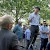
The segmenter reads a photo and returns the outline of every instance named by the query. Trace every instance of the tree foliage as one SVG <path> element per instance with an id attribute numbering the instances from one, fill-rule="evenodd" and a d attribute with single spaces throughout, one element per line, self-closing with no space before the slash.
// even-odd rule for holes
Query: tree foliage
<path id="1" fill-rule="evenodd" d="M 49 0 L 0 0 L 0 15 L 8 14 L 13 15 L 15 16 L 16 20 L 17 23 L 19 17 L 20 19 L 21 17 L 24 18 L 28 19 L 26 18 L 30 15 L 29 14 L 33 12 L 34 5 L 35 6 L 39 6 L 41 9 L 40 13 L 39 13 L 43 19 L 50 19 L 50 9 L 49 5 L 50 7 L 49 3 L 50 4 Z"/>

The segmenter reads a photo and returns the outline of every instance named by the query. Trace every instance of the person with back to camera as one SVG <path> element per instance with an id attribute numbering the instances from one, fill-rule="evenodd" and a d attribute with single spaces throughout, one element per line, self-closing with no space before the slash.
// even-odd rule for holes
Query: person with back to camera
<path id="1" fill-rule="evenodd" d="M 18 40 L 16 34 L 14 34 L 11 30 L 13 23 L 13 17 L 9 15 L 6 15 L 2 16 L 1 26 L 0 35 L 0 50 L 19 50 L 18 45 Z"/>

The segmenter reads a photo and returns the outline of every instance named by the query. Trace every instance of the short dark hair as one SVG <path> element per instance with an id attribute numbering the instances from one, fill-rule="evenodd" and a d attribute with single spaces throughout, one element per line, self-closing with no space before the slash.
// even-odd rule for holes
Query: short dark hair
<path id="1" fill-rule="evenodd" d="M 38 7 L 36 7 L 34 8 L 40 10 L 40 8 Z"/>

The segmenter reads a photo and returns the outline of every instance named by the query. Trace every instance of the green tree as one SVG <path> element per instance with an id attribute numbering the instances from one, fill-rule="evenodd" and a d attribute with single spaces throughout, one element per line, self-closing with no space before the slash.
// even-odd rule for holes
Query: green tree
<path id="1" fill-rule="evenodd" d="M 18 16 L 20 18 L 24 17 L 22 18 L 26 18 L 30 15 L 29 14 L 33 12 L 33 8 L 36 6 L 39 6 L 41 9 L 40 13 L 39 13 L 43 19 L 50 19 L 50 7 L 47 5 L 50 3 L 49 0 L 0 0 L 0 14 L 2 15 L 6 13 L 9 14 L 14 15 L 16 19 L 16 24 L 18 20 Z M 15 12 L 14 13 L 14 11 L 15 11 Z"/>

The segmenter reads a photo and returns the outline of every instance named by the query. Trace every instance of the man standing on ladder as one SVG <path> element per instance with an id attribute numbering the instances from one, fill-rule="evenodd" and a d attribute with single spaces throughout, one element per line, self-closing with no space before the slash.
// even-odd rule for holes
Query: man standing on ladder
<path id="1" fill-rule="evenodd" d="M 31 30 L 31 39 L 30 39 L 30 43 L 32 41 L 32 43 L 34 45 L 35 42 L 39 31 L 39 24 L 40 24 L 40 15 L 38 13 L 40 11 L 40 8 L 39 7 L 36 7 L 34 8 L 34 12 L 30 14 L 28 19 L 30 24 L 30 30 Z M 32 40 L 33 40 L 33 41 Z"/>

